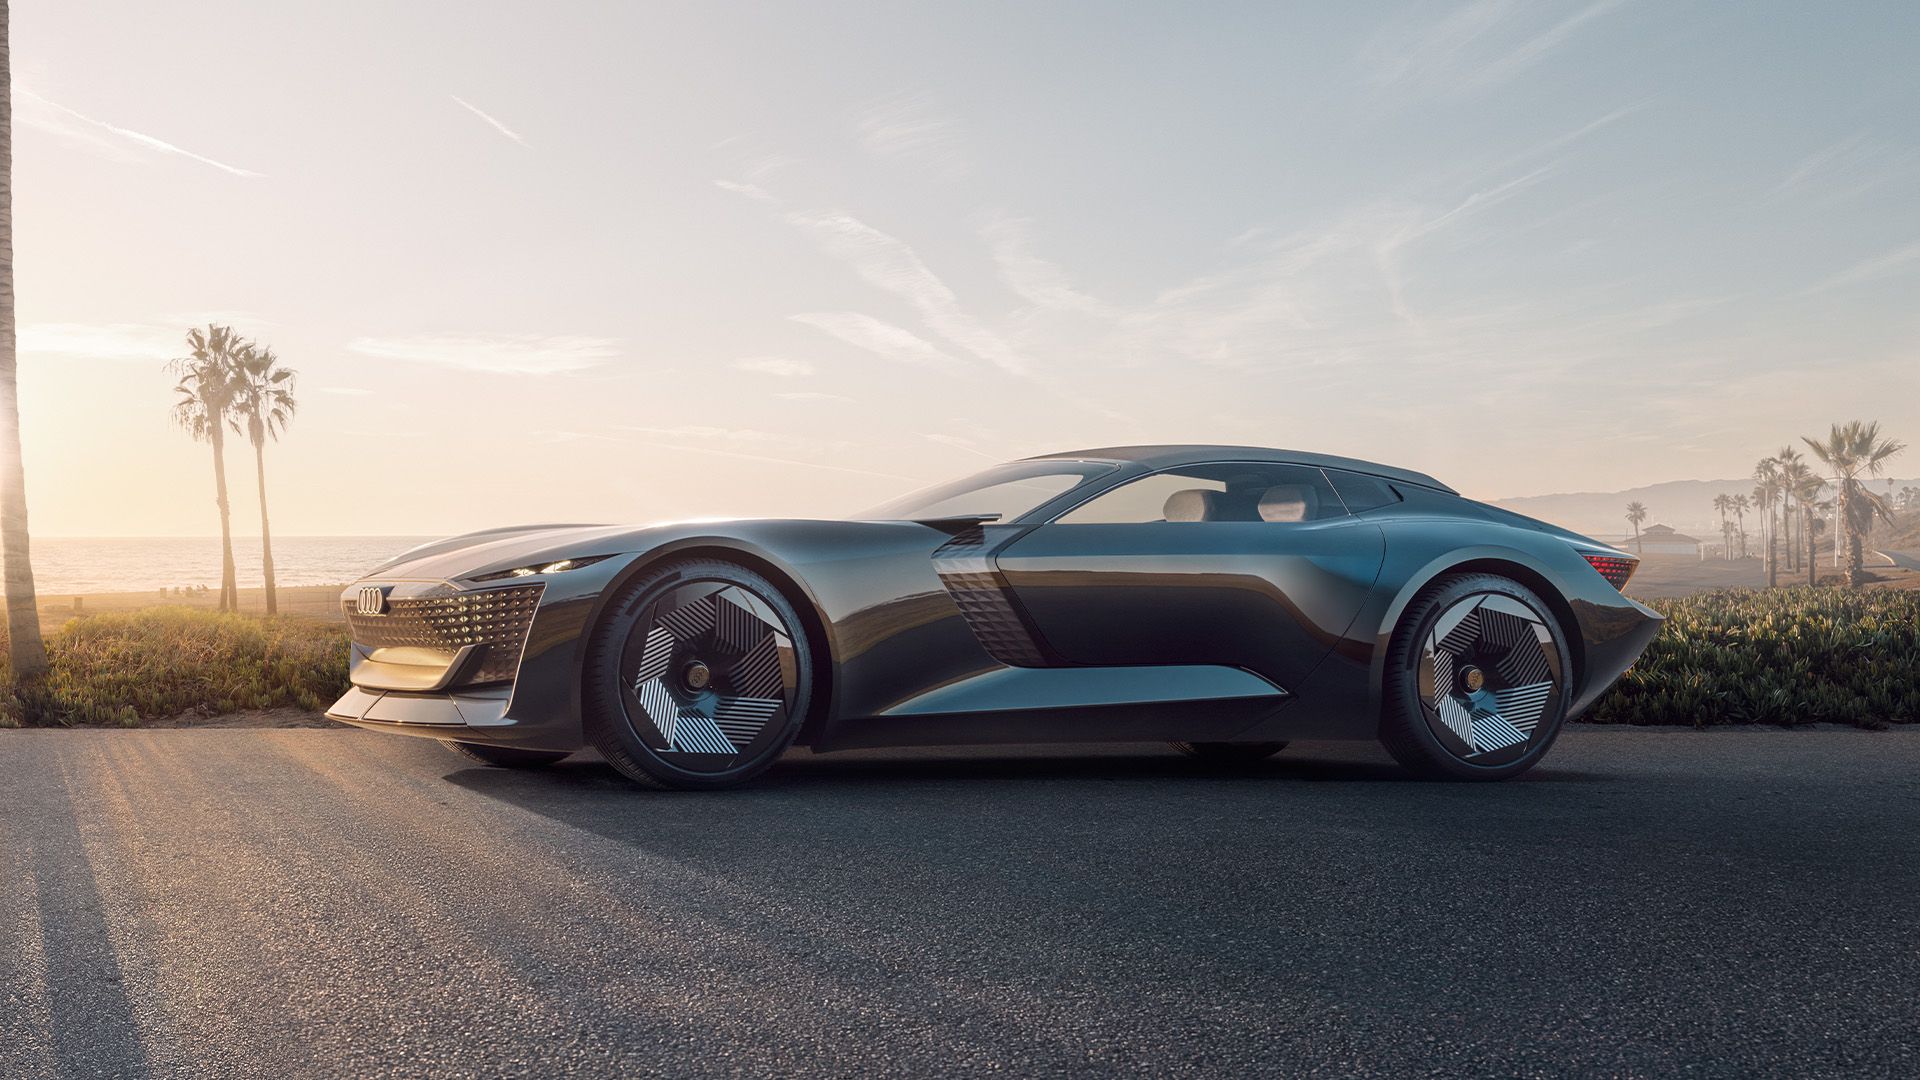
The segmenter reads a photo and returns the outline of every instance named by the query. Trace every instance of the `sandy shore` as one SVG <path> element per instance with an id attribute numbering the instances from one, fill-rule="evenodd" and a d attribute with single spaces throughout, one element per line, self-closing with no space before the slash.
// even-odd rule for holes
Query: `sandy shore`
<path id="1" fill-rule="evenodd" d="M 213 610 L 217 608 L 218 591 L 179 594 L 152 590 L 126 593 L 98 593 L 81 595 L 43 594 L 37 600 L 43 631 L 51 633 L 78 615 L 118 612 L 168 606 Z M 279 613 L 344 621 L 338 600 L 345 585 L 282 587 L 277 590 Z M 264 615 L 264 589 L 240 588 L 238 595 L 240 612 Z"/>

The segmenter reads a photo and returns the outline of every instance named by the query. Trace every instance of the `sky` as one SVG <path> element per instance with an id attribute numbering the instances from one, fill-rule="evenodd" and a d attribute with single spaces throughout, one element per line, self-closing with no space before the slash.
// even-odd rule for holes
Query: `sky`
<path id="1" fill-rule="evenodd" d="M 15 204 L 22 421 L 33 531 L 42 535 L 202 535 L 216 531 L 210 450 L 169 425 L 170 376 L 187 327 L 216 320 L 272 347 L 298 374 L 299 416 L 266 459 L 276 533 L 430 535 L 525 521 L 637 521 L 694 516 L 834 516 L 1012 457 L 1108 444 L 1238 442 L 1351 455 L 1428 471 L 1475 497 L 1618 489 L 1667 479 L 1738 477 L 1790 438 L 1858 417 L 1920 442 L 1920 4 L 1455 1 L 1409 4 L 293 2 L 13 2 Z M 252 454 L 228 448 L 237 531 L 257 532 Z"/>

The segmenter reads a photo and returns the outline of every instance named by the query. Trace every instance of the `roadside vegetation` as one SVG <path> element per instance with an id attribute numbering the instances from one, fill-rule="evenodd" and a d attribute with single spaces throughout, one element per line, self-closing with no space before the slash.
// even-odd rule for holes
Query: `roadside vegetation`
<path id="1" fill-rule="evenodd" d="M 1920 721 L 1920 591 L 1799 587 L 1766 590 L 1721 590 L 1648 603 L 1670 619 L 1631 671 L 1583 719 L 1593 723 L 1708 727 L 1735 724 L 1797 725 L 1827 723 L 1873 728 Z"/>
<path id="2" fill-rule="evenodd" d="M 128 726 L 194 714 L 206 716 L 283 707 L 321 711 L 346 689 L 347 635 L 344 625 L 316 619 L 289 617 L 268 618 L 176 608 L 157 608 L 132 613 L 91 615 L 75 619 L 48 638 L 49 672 L 39 679 L 0 683 L 0 727 L 96 725 Z"/>
<path id="3" fill-rule="evenodd" d="M 1679 726 L 1842 724 L 1870 728 L 1920 721 L 1920 591 L 1802 587 L 1767 590 L 1722 590 L 1650 603 L 1670 619 L 1635 667 L 1584 719 L 1594 723 Z M 180 717 L 286 707 L 320 712 L 346 689 L 346 626 L 336 622 L 289 616 L 270 618 L 176 608 L 77 617 L 48 639 L 51 669 L 47 678 L 21 685 L 0 682 L 0 727 L 92 725 L 133 726 Z"/>

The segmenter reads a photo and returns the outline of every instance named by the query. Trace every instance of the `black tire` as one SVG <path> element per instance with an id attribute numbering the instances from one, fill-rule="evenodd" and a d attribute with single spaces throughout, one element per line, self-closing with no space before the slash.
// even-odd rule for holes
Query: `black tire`
<path id="1" fill-rule="evenodd" d="M 447 740 L 442 740 L 444 745 L 455 752 L 474 761 L 497 767 L 526 769 L 548 766 L 569 756 L 568 752 L 544 751 Z"/>
<path id="2" fill-rule="evenodd" d="M 1571 660 L 1564 628 L 1537 594 L 1512 579 L 1481 573 L 1448 575 L 1431 584 L 1406 610 L 1393 635 L 1387 656 L 1380 738 L 1388 752 L 1405 767 L 1426 778 L 1501 780 L 1527 771 L 1546 754 L 1564 723 L 1570 699 Z"/>
<path id="3" fill-rule="evenodd" d="M 807 715 L 812 689 L 812 650 L 800 617 L 778 588 L 762 576 L 737 564 L 715 559 L 687 559 L 652 568 L 618 590 L 590 637 L 580 691 L 586 737 L 616 769 L 639 784 L 660 789 L 717 789 L 741 784 L 767 769 L 791 745 Z"/>
<path id="4" fill-rule="evenodd" d="M 1266 759 L 1284 749 L 1289 744 L 1281 741 L 1249 743 L 1199 742 L 1201 743 L 1175 742 L 1171 743 L 1172 748 L 1185 755 L 1210 764 L 1225 766 L 1252 764 Z"/>

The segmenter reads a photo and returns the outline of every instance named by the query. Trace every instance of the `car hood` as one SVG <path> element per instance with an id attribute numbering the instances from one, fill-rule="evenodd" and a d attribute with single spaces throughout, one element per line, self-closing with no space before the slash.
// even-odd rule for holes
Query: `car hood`
<path id="1" fill-rule="evenodd" d="M 561 558 L 617 554 L 634 549 L 630 539 L 641 529 L 628 525 L 543 524 L 496 529 L 442 539 L 406 551 L 371 571 L 369 578 L 424 580 L 445 580 L 498 571 Z"/>

